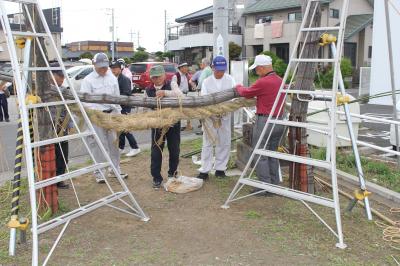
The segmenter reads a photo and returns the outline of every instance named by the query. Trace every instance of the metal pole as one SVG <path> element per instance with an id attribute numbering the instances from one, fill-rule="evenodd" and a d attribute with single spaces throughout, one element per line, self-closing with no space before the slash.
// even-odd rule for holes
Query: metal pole
<path id="1" fill-rule="evenodd" d="M 384 3 L 385 14 L 386 24 L 386 30 L 388 46 L 389 62 L 390 72 L 390 79 L 392 92 L 393 112 L 393 116 L 395 121 L 398 121 L 398 117 L 396 105 L 397 104 L 395 90 L 394 70 L 393 59 L 393 54 L 391 37 L 391 33 L 390 16 L 388 6 L 388 0 L 385 0 Z M 395 127 L 396 150 L 399 151 L 399 129 L 398 125 L 394 125 Z M 397 156 L 397 167 L 400 167 L 400 156 Z"/>
<path id="2" fill-rule="evenodd" d="M 356 166 L 358 174 L 360 186 L 361 190 L 365 191 L 366 188 L 363 171 L 357 146 L 356 141 L 357 141 L 355 137 L 352 125 L 349 107 L 345 101 L 344 105 L 344 109 L 346 118 L 347 127 L 348 125 L 349 134 L 351 141 L 353 151 L 355 158 Z M 343 97 L 346 93 L 341 71 L 340 72 L 340 68 L 338 72 L 338 77 L 339 87 Z M 372 220 L 372 215 L 369 203 L 368 197 L 365 197 L 364 199 L 366 215 L 368 220 Z M 336 49 L 335 43 L 331 43 L 330 45 L 333 57 L 336 57 L 337 50 Z M 332 101 L 332 105 L 336 103 Z"/>
<path id="3" fill-rule="evenodd" d="M 167 35 L 167 12 L 168 11 L 164 10 L 164 29 L 165 33 L 164 40 L 164 52 L 166 52 Z"/>
<path id="4" fill-rule="evenodd" d="M 229 54 L 228 41 L 229 35 L 228 37 L 229 25 L 229 12 L 228 8 L 229 4 L 229 0 L 213 0 L 213 39 L 214 43 L 213 48 L 213 56 L 222 55 L 225 57 L 228 63 L 228 71 L 229 69 Z M 222 43 L 217 43 L 219 39 Z"/>
<path id="5" fill-rule="evenodd" d="M 114 49 L 115 43 L 115 26 L 114 22 L 115 24 L 114 13 L 114 8 L 112 8 L 112 60 L 114 60 L 114 55 L 115 47 Z"/>
<path id="6" fill-rule="evenodd" d="M 28 111 L 25 104 L 19 104 L 19 112 L 22 118 L 22 122 L 24 139 L 27 140 L 24 144 L 24 150 L 26 161 L 27 169 L 27 173 L 29 185 L 30 201 L 31 206 L 34 206 L 31 211 L 32 213 L 32 265 L 38 265 L 38 244 L 37 221 L 36 200 L 36 195 L 34 187 L 35 177 L 33 166 L 33 158 L 31 150 L 31 144 L 29 138 L 30 134 L 29 130 L 28 117 Z M 6 33 L 6 38 L 11 60 L 13 68 L 13 74 L 15 78 L 15 82 L 16 84 L 18 101 L 22 103 L 26 100 L 23 98 L 21 74 L 16 50 L 14 44 L 13 36 L 10 33 L 12 32 L 8 19 L 4 3 L 3 1 L 0 1 L 1 16 L 2 16 L 1 20 L 2 26 Z"/>

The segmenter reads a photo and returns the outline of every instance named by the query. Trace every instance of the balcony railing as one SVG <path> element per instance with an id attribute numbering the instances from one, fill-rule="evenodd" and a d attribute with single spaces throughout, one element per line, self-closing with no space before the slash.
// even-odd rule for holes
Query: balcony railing
<path id="1" fill-rule="evenodd" d="M 180 36 L 184 36 L 197 34 L 204 33 L 213 33 L 213 24 L 207 23 L 201 26 L 197 25 L 193 25 L 187 26 L 179 30 L 179 33 L 177 34 L 170 33 L 168 36 L 168 40 L 177 40 Z M 230 26 L 229 29 L 229 34 L 237 35 L 241 35 L 242 34 L 241 29 L 239 26 Z"/>

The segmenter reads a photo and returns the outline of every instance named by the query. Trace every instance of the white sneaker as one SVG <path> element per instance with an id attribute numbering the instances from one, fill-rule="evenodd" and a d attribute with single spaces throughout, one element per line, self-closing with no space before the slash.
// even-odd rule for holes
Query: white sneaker
<path id="1" fill-rule="evenodd" d="M 126 149 L 119 149 L 120 155 L 127 153 L 128 152 L 124 150 Z"/>
<path id="2" fill-rule="evenodd" d="M 96 182 L 100 184 L 105 183 L 105 179 L 104 178 L 100 176 L 96 176 Z"/>
<path id="3" fill-rule="evenodd" d="M 136 149 L 131 149 L 129 153 L 126 154 L 127 157 L 132 157 L 140 153 L 141 152 L 140 148 Z"/>
<path id="4" fill-rule="evenodd" d="M 107 176 L 111 178 L 116 178 L 116 176 L 113 172 L 109 172 Z M 121 178 L 126 179 L 128 176 L 128 174 L 124 173 L 120 173 Z"/>

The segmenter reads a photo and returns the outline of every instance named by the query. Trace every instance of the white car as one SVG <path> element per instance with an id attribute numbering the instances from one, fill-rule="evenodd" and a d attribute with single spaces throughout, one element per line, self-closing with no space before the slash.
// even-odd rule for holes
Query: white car
<path id="1" fill-rule="evenodd" d="M 75 90 L 78 91 L 80 90 L 81 83 L 84 78 L 94 70 L 94 69 L 93 65 L 81 65 L 79 66 L 75 66 L 68 69 L 66 71 L 68 75 Z M 65 80 L 63 85 L 68 88 L 68 84 L 66 80 Z"/>

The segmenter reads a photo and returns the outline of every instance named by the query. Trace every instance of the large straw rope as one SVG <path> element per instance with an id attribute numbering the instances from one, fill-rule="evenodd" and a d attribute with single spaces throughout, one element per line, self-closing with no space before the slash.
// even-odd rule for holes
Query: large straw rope
<path id="1" fill-rule="evenodd" d="M 248 100 L 243 98 L 239 98 L 231 101 L 214 105 L 201 107 L 189 108 L 160 108 L 156 111 L 152 111 L 127 115 L 115 114 L 110 114 L 95 110 L 86 109 L 86 110 L 91 122 L 103 128 L 120 132 L 124 132 L 150 129 L 151 128 L 160 128 L 169 127 L 181 120 L 194 119 L 202 119 L 217 115 L 223 115 L 236 110 L 242 107 L 249 107 L 255 105 L 255 100 L 253 99 Z"/>

